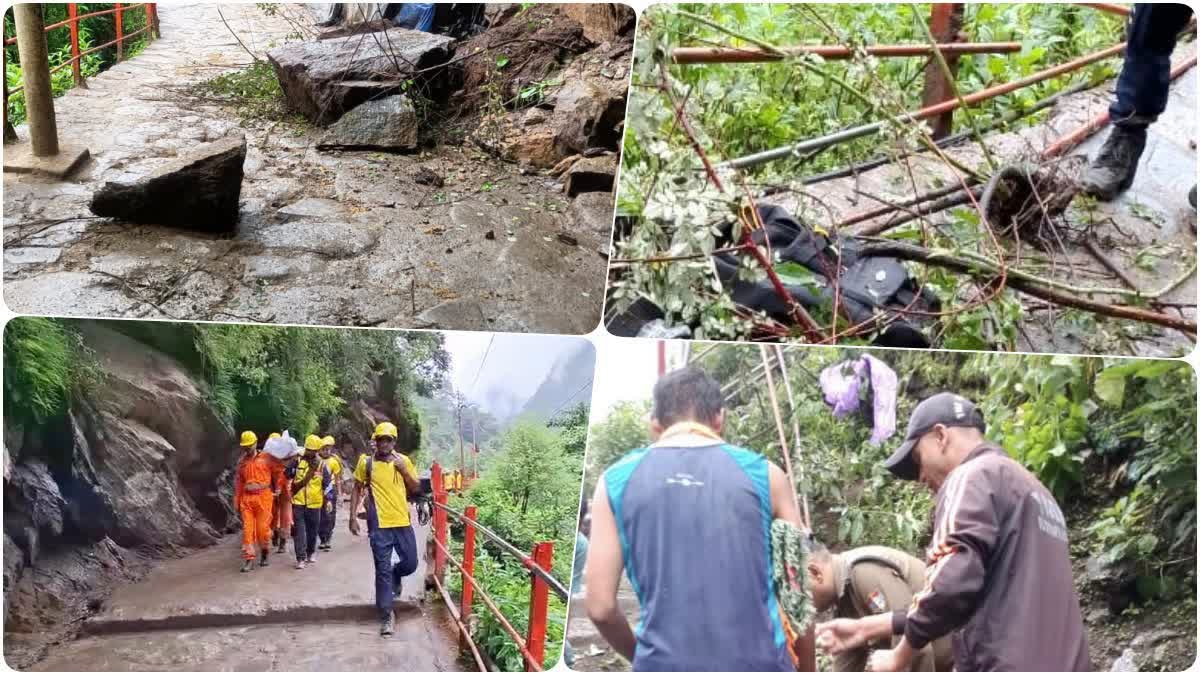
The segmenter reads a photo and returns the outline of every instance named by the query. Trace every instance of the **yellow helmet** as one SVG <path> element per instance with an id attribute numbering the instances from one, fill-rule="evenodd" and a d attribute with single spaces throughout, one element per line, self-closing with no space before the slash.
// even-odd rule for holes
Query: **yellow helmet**
<path id="1" fill-rule="evenodd" d="M 270 439 L 281 438 L 281 434 L 278 432 L 273 432 L 269 435 L 268 439 Z"/>
<path id="2" fill-rule="evenodd" d="M 375 439 L 381 437 L 390 437 L 394 439 L 398 436 L 397 429 L 395 425 L 389 422 L 381 422 L 376 426 L 372 438 Z"/>
<path id="3" fill-rule="evenodd" d="M 305 448 L 309 450 L 320 450 L 323 446 L 322 438 L 314 434 L 311 434 L 306 437 L 305 444 Z"/>
<path id="4" fill-rule="evenodd" d="M 256 434 L 252 431 L 245 431 L 241 433 L 240 445 L 244 447 L 256 446 L 258 440 Z"/>
<path id="5" fill-rule="evenodd" d="M 322 440 L 324 446 L 329 446 L 336 445 L 335 439 L 330 435 L 326 435 Z"/>

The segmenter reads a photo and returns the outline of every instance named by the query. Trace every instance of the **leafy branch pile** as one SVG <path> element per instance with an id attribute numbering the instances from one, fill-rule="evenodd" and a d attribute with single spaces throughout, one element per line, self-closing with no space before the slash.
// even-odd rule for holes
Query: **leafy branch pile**
<path id="1" fill-rule="evenodd" d="M 697 338 L 798 338 L 821 343 L 862 343 L 911 310 L 896 307 L 892 316 L 852 325 L 835 299 L 830 307 L 804 308 L 794 302 L 781 283 L 803 284 L 805 272 L 750 244 L 746 231 L 757 227 L 752 208 L 764 182 L 795 182 L 800 174 L 883 155 L 902 169 L 901 188 L 919 192 L 910 154 L 927 150 L 956 176 L 947 190 L 968 207 L 952 212 L 938 228 L 917 213 L 878 230 L 845 232 L 819 196 L 788 186 L 802 196 L 799 217 L 822 233 L 849 234 L 866 243 L 862 255 L 892 257 L 919 263 L 918 285 L 931 288 L 942 299 L 944 311 L 930 317 L 940 322 L 934 341 L 950 348 L 1015 348 L 1024 308 L 1014 290 L 1065 308 L 1195 332 L 1194 323 L 1161 313 L 1154 303 L 1178 284 L 1154 291 L 1085 287 L 1042 276 L 1042 269 L 1055 270 L 1054 256 L 1071 232 L 1059 211 L 1036 197 L 1034 219 L 1056 246 L 1045 258 L 1014 247 L 1004 222 L 991 222 L 979 187 L 1000 167 L 978 131 L 1009 112 L 1073 85 L 1112 76 L 1115 64 L 1109 60 L 991 101 L 982 107 L 958 110 L 961 128 L 972 130 L 983 164 L 972 167 L 935 147 L 925 124 L 902 121 L 903 113 L 920 107 L 921 59 L 877 59 L 861 49 L 875 42 L 929 43 L 928 6 L 685 5 L 653 8 L 640 22 L 618 209 L 633 226 L 618 240 L 610 290 L 614 309 L 619 313 L 638 300 L 648 300 L 665 312 L 668 325 L 688 324 Z M 966 16 L 966 31 L 977 39 L 1020 39 L 1026 46 L 1019 55 L 961 57 L 957 85 L 964 93 L 1008 81 L 1119 41 L 1121 21 L 1088 7 L 972 6 Z M 828 63 L 815 56 L 787 56 L 776 63 L 675 66 L 668 61 L 673 48 L 685 45 L 751 46 L 778 54 L 779 45 L 838 44 L 853 49 L 853 59 Z M 782 326 L 759 311 L 734 304 L 710 260 L 715 251 L 739 255 L 741 280 L 769 280 L 792 314 L 791 324 Z M 820 152 L 736 172 L 720 162 L 878 119 L 884 124 L 879 134 Z M 1064 180 L 1053 169 L 1035 178 L 1034 194 Z M 1116 305 L 1093 299 L 1098 296 L 1115 298 Z M 733 232 L 725 237 L 720 226 L 730 223 Z M 890 230 L 886 239 L 868 238 Z"/>

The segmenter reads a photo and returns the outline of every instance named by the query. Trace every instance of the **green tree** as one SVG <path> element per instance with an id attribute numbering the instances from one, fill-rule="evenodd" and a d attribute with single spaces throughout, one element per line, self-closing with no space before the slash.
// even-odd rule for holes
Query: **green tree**
<path id="1" fill-rule="evenodd" d="M 650 407 L 649 401 L 622 401 L 613 406 L 606 417 L 592 426 L 588 446 L 586 461 L 587 468 L 584 489 L 585 496 L 589 498 L 600 474 L 620 457 L 633 450 L 644 447 L 650 443 L 649 421 Z"/>

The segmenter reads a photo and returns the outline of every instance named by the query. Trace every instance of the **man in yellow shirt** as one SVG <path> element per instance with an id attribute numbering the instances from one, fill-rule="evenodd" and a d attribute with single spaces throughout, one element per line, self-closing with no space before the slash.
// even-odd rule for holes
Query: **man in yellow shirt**
<path id="1" fill-rule="evenodd" d="M 334 451 L 336 443 L 332 436 L 324 436 L 323 441 L 323 446 L 320 454 L 330 473 L 332 479 L 324 488 L 324 505 L 321 511 L 319 533 L 319 549 L 325 551 L 331 550 L 331 541 L 336 521 L 337 506 L 340 501 L 341 481 L 343 467 L 337 455 Z"/>
<path id="2" fill-rule="evenodd" d="M 321 438 L 315 435 L 309 435 L 305 442 L 305 452 L 302 457 L 289 471 L 293 495 L 292 502 L 294 525 L 294 548 L 297 561 L 295 569 L 304 569 L 307 564 L 315 563 L 321 512 L 325 502 L 324 489 L 332 480 L 329 470 L 318 454 L 324 444 Z"/>
<path id="3" fill-rule="evenodd" d="M 350 513 L 356 515 L 365 491 L 367 525 L 375 572 L 376 605 L 381 621 L 380 636 L 390 636 L 393 631 L 393 600 L 400 590 L 403 577 L 414 573 L 418 564 L 418 551 L 411 522 L 407 496 L 421 491 L 413 462 L 406 456 L 395 451 L 397 429 L 391 422 L 381 422 L 373 433 L 374 453 L 361 457 L 355 469 Z M 357 516 L 349 518 L 349 529 L 357 537 L 360 531 Z M 393 550 L 400 560 L 392 565 Z"/>

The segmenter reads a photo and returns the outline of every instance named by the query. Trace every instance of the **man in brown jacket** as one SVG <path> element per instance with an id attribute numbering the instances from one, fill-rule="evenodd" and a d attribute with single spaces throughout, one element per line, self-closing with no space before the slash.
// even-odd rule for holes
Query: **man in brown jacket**
<path id="1" fill-rule="evenodd" d="M 868 663 L 869 671 L 907 671 L 916 653 L 934 639 L 953 633 L 954 668 L 959 671 L 1085 671 L 1091 669 L 1086 633 L 1074 587 L 1065 520 L 1052 495 L 1031 473 L 984 437 L 985 423 L 973 403 L 955 394 L 941 393 L 922 401 L 912 413 L 904 443 L 884 464 L 901 479 L 918 480 L 936 493 L 934 532 L 927 556 L 926 584 L 907 610 L 892 614 L 892 632 L 903 637 L 894 649 L 874 652 Z M 856 643 L 870 618 L 847 624 L 818 626 L 819 639 L 834 651 Z"/>
<path id="2" fill-rule="evenodd" d="M 830 553 L 823 545 L 815 544 L 808 558 L 808 575 L 816 611 L 823 612 L 832 609 L 836 617 L 851 620 L 874 616 L 890 617 L 893 611 L 907 609 L 913 598 L 925 585 L 925 566 L 920 560 L 904 552 L 884 546 L 864 546 L 836 554 Z M 890 622 L 887 629 L 875 640 L 858 648 L 845 650 L 835 656 L 833 670 L 840 672 L 864 672 L 870 648 L 891 648 L 900 637 L 891 636 Z M 909 670 L 916 672 L 949 671 L 954 669 L 950 641 L 947 637 L 936 640 L 918 653 Z"/>

